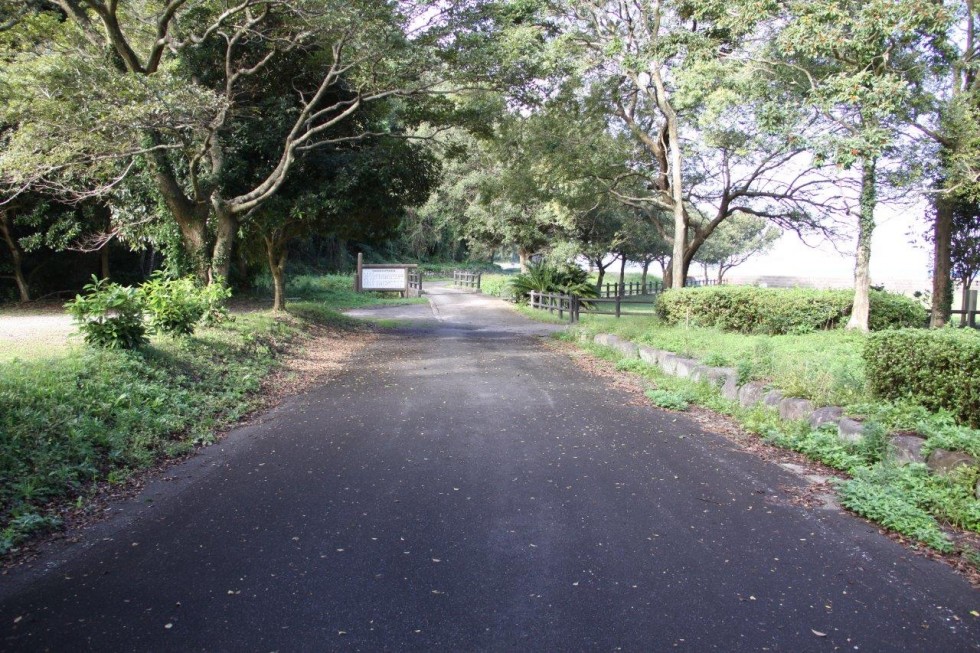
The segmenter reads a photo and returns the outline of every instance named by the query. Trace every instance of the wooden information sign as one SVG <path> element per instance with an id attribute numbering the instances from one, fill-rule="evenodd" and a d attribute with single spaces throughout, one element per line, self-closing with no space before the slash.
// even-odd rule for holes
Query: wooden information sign
<path id="1" fill-rule="evenodd" d="M 410 264 L 387 264 L 369 265 L 363 264 L 363 255 L 359 253 L 357 261 L 357 273 L 355 283 L 355 288 L 357 292 L 378 291 L 400 292 L 404 296 L 410 293 L 411 288 L 410 279 L 410 272 L 416 269 L 418 265 Z"/>

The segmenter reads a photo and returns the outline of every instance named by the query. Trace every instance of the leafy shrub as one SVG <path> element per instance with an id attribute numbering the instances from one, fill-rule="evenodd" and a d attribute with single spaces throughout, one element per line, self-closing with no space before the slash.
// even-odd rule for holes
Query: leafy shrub
<path id="1" fill-rule="evenodd" d="M 597 297 L 596 288 L 588 280 L 588 274 L 578 266 L 570 265 L 558 267 L 543 263 L 530 265 L 527 272 L 516 275 L 510 282 L 511 291 L 515 300 L 521 302 L 528 301 L 531 291 L 540 292 L 561 293 L 586 297 Z"/>
<path id="2" fill-rule="evenodd" d="M 961 422 L 976 428 L 980 425 L 980 379 L 974 374 L 980 365 L 980 335 L 972 331 L 949 329 L 936 330 L 906 329 L 877 333 L 868 338 L 864 354 L 870 391 L 878 398 L 889 400 L 910 400 L 934 411 L 946 409 Z"/>
<path id="3" fill-rule="evenodd" d="M 154 331 L 176 337 L 192 335 L 199 322 L 207 316 L 211 322 L 219 321 L 227 314 L 222 312 L 222 301 L 230 295 L 230 290 L 218 283 L 205 287 L 200 287 L 193 277 L 169 278 L 159 271 L 140 287 L 149 321 L 150 328 Z"/>
<path id="4" fill-rule="evenodd" d="M 657 300 L 658 315 L 669 324 L 687 323 L 743 333 L 786 334 L 801 334 L 823 329 L 832 329 L 842 325 L 850 315 L 853 299 L 852 291 L 717 286 L 716 287 L 674 289 L 663 292 Z M 872 330 L 924 325 L 925 310 L 913 299 L 881 291 L 872 291 L 870 296 L 871 310 L 869 324 Z"/>
<path id="5" fill-rule="evenodd" d="M 121 286 L 105 279 L 99 280 L 93 276 L 93 283 L 84 286 L 85 295 L 77 295 L 74 300 L 66 304 L 66 309 L 78 325 L 86 343 L 95 346 L 108 349 L 133 349 L 147 342 L 146 329 L 143 319 L 144 300 L 142 294 L 134 288 Z"/>

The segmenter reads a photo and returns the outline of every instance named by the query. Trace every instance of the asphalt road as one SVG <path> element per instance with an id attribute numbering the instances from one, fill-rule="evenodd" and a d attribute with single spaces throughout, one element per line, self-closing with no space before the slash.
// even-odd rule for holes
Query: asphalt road
<path id="1" fill-rule="evenodd" d="M 626 403 L 612 386 L 584 374 L 564 357 L 541 348 L 534 337 L 552 328 L 530 323 L 492 301 L 444 290 L 433 296 L 434 314 L 426 306 L 398 312 L 405 326 L 363 352 L 347 375 L 284 404 L 259 424 L 244 427 L 188 464 L 176 468 L 77 545 L 49 554 L 40 570 L 0 578 L 0 645 L 4 650 L 131 651 L 519 650 L 524 651 L 964 651 L 980 649 L 979 594 L 946 566 L 911 554 L 862 521 L 835 510 L 794 506 L 781 487 L 806 485 L 803 479 L 706 432 L 681 415 Z"/>

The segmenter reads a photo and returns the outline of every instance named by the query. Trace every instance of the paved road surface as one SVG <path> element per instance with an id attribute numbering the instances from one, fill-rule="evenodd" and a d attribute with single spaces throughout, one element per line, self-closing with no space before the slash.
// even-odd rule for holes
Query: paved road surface
<path id="1" fill-rule="evenodd" d="M 434 309 L 387 309 L 408 325 L 365 351 L 349 374 L 278 408 L 263 423 L 240 429 L 123 508 L 122 516 L 88 534 L 86 542 L 51 557 L 49 571 L 0 579 L 0 645 L 4 650 L 123 651 L 525 650 L 530 651 L 963 651 L 980 649 L 979 594 L 943 565 L 911 555 L 867 524 L 837 511 L 792 506 L 779 487 L 804 484 L 798 476 L 743 452 L 678 415 L 624 403 L 604 382 L 583 375 L 562 356 L 541 349 L 533 336 L 552 328 L 529 323 L 492 301 L 437 288 Z"/>

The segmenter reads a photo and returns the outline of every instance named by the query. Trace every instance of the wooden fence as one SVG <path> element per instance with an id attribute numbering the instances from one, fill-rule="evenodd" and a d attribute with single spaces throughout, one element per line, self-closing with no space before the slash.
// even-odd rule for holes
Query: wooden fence
<path id="1" fill-rule="evenodd" d="M 607 283 L 600 287 L 599 294 L 601 298 L 608 298 L 644 295 L 653 295 L 659 293 L 662 289 L 662 283 L 658 281 L 650 282 L 631 282 L 611 284 Z"/>
<path id="2" fill-rule="evenodd" d="M 457 288 L 467 288 L 476 290 L 478 292 L 482 292 L 481 287 L 481 283 L 482 273 L 474 273 L 456 270 L 453 275 L 453 286 Z"/>
<path id="3" fill-rule="evenodd" d="M 535 309 L 548 311 L 552 314 L 557 314 L 560 319 L 566 319 L 573 324 L 579 321 L 581 314 L 621 316 L 652 316 L 655 309 L 655 299 L 631 299 L 619 296 L 608 298 L 584 298 L 573 295 L 532 291 L 530 295 L 530 306 Z M 647 310 L 635 310 L 641 307 Z"/>

